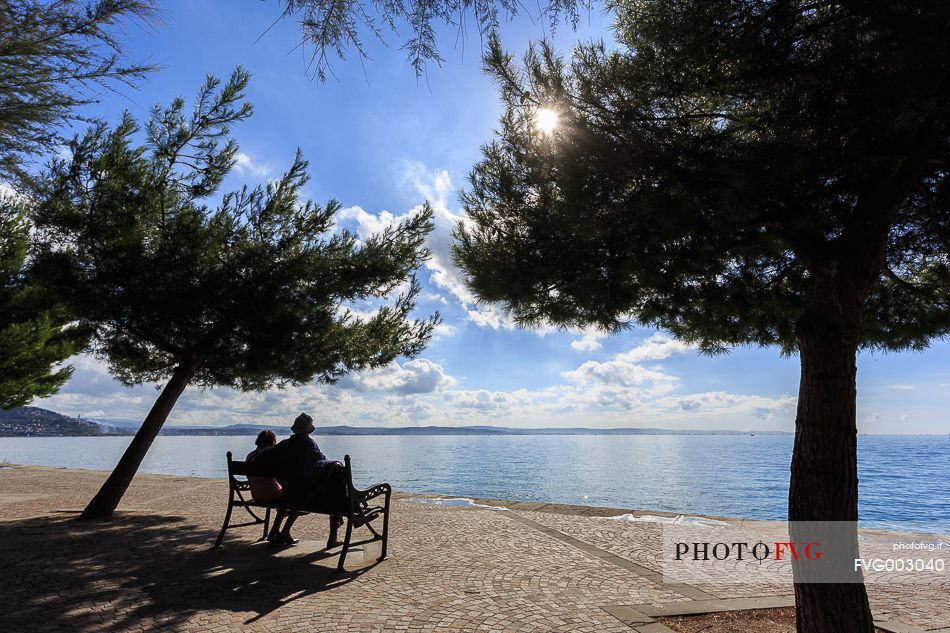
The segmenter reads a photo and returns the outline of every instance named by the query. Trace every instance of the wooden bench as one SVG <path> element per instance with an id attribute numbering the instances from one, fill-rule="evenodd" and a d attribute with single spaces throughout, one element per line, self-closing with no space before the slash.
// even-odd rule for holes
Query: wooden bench
<path id="1" fill-rule="evenodd" d="M 234 461 L 230 450 L 227 455 L 229 489 L 229 501 L 223 524 L 214 547 L 220 547 L 226 531 L 232 528 L 263 524 L 263 534 L 260 540 L 266 539 L 272 510 L 285 510 L 305 514 L 323 514 L 331 516 L 342 516 L 346 518 L 346 532 L 336 572 L 342 572 L 348 549 L 353 546 L 381 541 L 380 561 L 386 558 L 387 550 L 391 486 L 387 483 L 381 483 L 364 490 L 358 489 L 353 485 L 350 456 L 346 455 L 344 459 L 346 492 L 342 508 L 321 508 L 293 505 L 278 499 L 272 502 L 257 502 L 250 497 L 250 485 L 246 477 L 260 474 L 254 467 L 253 462 Z M 242 507 L 254 520 L 231 525 L 230 520 L 234 507 Z M 374 537 L 351 543 L 352 529 L 366 526 Z M 379 532 L 373 527 L 372 522 L 382 516 L 382 528 Z M 369 503 L 381 496 L 385 497 L 382 505 Z M 254 512 L 253 508 L 264 509 L 264 519 Z"/>

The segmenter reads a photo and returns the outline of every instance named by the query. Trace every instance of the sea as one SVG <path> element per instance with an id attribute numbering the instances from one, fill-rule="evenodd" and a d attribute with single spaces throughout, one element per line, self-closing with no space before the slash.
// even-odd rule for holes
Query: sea
<path id="1" fill-rule="evenodd" d="M 324 436 L 313 435 L 325 454 L 336 460 L 350 454 L 357 487 L 388 480 L 398 491 L 460 497 L 534 501 L 770 520 L 785 519 L 793 436 L 785 435 L 430 435 Z M 950 436 L 898 436 L 864 435 L 859 437 L 859 511 L 862 526 L 945 534 L 950 532 Z M 127 437 L 68 437 L 46 438 L 0 438 L 0 462 L 88 469 L 112 469 L 131 438 Z M 139 472 L 225 478 L 227 450 L 242 457 L 253 448 L 253 436 L 162 436 L 156 439 Z"/>

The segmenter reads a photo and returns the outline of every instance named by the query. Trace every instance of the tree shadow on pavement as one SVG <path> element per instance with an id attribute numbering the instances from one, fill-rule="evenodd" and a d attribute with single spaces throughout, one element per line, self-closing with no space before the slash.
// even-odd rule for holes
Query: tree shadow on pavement
<path id="1" fill-rule="evenodd" d="M 338 556 L 312 547 L 276 548 L 267 543 L 230 539 L 222 549 L 210 549 L 217 532 L 195 525 L 180 517 L 118 514 L 109 522 L 84 522 L 53 516 L 0 523 L 0 595 L 5 596 L 0 614 L 0 631 L 90 631 L 144 628 L 174 628 L 199 612 L 209 612 L 207 629 L 220 624 L 211 611 L 231 612 L 225 620 L 233 624 L 251 623 L 299 599 L 343 586 L 375 567 L 376 563 L 339 574 L 332 573 Z"/>

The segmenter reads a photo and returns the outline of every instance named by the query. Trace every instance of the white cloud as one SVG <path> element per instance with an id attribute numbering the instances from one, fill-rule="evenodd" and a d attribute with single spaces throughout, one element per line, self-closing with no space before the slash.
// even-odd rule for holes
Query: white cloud
<path id="1" fill-rule="evenodd" d="M 368 321 L 375 317 L 378 314 L 379 308 L 364 310 L 352 305 L 342 305 L 337 307 L 337 316 L 342 317 L 343 315 L 348 313 L 351 317 L 364 322 Z"/>
<path id="2" fill-rule="evenodd" d="M 609 336 L 611 333 L 598 330 L 589 330 L 583 332 L 581 338 L 571 341 L 570 346 L 576 351 L 596 351 L 602 347 L 601 340 Z"/>
<path id="3" fill-rule="evenodd" d="M 406 214 L 398 216 L 384 209 L 375 215 L 368 212 L 359 206 L 353 206 L 339 210 L 337 214 L 337 222 L 352 221 L 356 223 L 356 234 L 359 239 L 365 241 L 374 235 L 382 232 L 386 229 L 394 226 L 414 213 L 415 209 Z"/>
<path id="4" fill-rule="evenodd" d="M 718 391 L 712 392 L 669 396 L 656 400 L 654 404 L 658 407 L 670 411 L 683 411 L 699 415 L 750 414 L 758 418 L 768 418 L 776 412 L 794 409 L 797 399 L 792 396 L 784 396 L 776 398 L 754 395 L 744 395 Z"/>
<path id="5" fill-rule="evenodd" d="M 383 391 L 406 394 L 431 393 L 452 387 L 456 382 L 454 378 L 445 373 L 441 366 L 426 359 L 413 359 L 400 364 L 394 363 L 382 368 L 360 372 L 344 377 L 339 384 L 342 388 L 350 388 L 360 392 Z"/>
<path id="6" fill-rule="evenodd" d="M 562 372 L 561 377 L 588 390 L 579 397 L 580 402 L 594 402 L 601 406 L 617 406 L 628 409 L 642 402 L 644 398 L 652 398 L 675 391 L 679 382 L 677 377 L 665 372 L 661 366 L 647 367 L 637 363 L 648 360 L 658 360 L 679 352 L 686 351 L 688 347 L 661 334 L 655 334 L 630 351 L 614 355 L 610 360 L 603 362 L 589 360 L 573 370 Z"/>
<path id="7" fill-rule="evenodd" d="M 511 416 L 522 410 L 530 407 L 534 399 L 534 394 L 526 390 L 509 391 L 495 391 L 483 389 L 475 390 L 454 390 L 445 393 L 443 399 L 450 406 L 463 410 L 473 410 L 479 414 L 491 414 L 492 418 Z M 465 415 L 465 412 L 456 413 L 456 417 Z"/>
<path id="8" fill-rule="evenodd" d="M 435 302 L 444 305 L 448 305 L 448 301 L 445 296 L 439 293 L 435 292 L 424 292 L 420 294 L 420 300 L 425 301 Z"/>
<path id="9" fill-rule="evenodd" d="M 616 356 L 616 360 L 635 363 L 650 360 L 660 360 L 668 358 L 674 354 L 686 352 L 694 347 L 660 333 L 656 333 L 648 338 L 642 343 L 629 351 Z"/>
<path id="10" fill-rule="evenodd" d="M 271 169 L 268 165 L 255 162 L 249 155 L 243 152 L 238 152 L 235 156 L 235 170 L 242 176 L 251 176 L 259 178 L 265 178 L 271 174 Z"/>
<path id="11" fill-rule="evenodd" d="M 436 194 L 436 199 L 430 199 L 433 211 L 433 229 L 427 239 L 426 245 L 432 255 L 424 264 L 435 286 L 448 292 L 464 309 L 470 320 L 478 325 L 494 328 L 515 329 L 514 320 L 497 306 L 476 306 L 477 299 L 466 286 L 460 272 L 451 261 L 451 250 L 453 239 L 453 232 L 461 217 L 450 212 L 444 205 L 444 194 L 452 187 L 446 171 L 434 172 L 431 184 L 417 183 L 420 195 Z M 420 205 L 399 216 L 385 210 L 373 215 L 358 206 L 348 207 L 337 214 L 338 223 L 355 223 L 355 231 L 358 238 L 365 241 L 371 237 L 421 211 L 423 207 Z M 435 295 L 443 303 L 447 303 L 442 295 Z M 421 172 L 414 172 L 418 178 Z"/>
<path id="12" fill-rule="evenodd" d="M 88 395 L 94 395 L 111 394 L 115 388 L 115 383 L 109 371 L 107 363 L 91 355 L 77 355 L 67 359 L 63 364 L 72 366 L 74 370 L 73 376 L 62 389 L 60 393 L 80 393 Z"/>
<path id="13" fill-rule="evenodd" d="M 433 213 L 433 229 L 427 238 L 426 247 L 431 251 L 431 256 L 424 265 L 430 276 L 432 283 L 439 289 L 448 293 L 461 307 L 467 319 L 479 326 L 495 329 L 515 330 L 517 326 L 512 316 L 499 305 L 478 303 L 478 298 L 467 288 L 462 272 L 453 264 L 451 251 L 454 240 L 453 234 L 458 224 L 467 222 L 465 216 L 448 210 L 448 199 L 455 189 L 448 172 L 443 169 L 429 170 L 420 162 L 405 162 L 403 181 L 422 199 L 430 203 Z M 421 204 L 402 214 L 395 214 L 386 210 L 373 214 L 356 205 L 341 210 L 336 217 L 338 225 L 352 225 L 358 238 L 365 241 L 371 236 L 399 223 L 422 210 Z M 557 329 L 549 326 L 543 326 L 530 330 L 542 336 Z M 432 295 L 440 302 L 447 303 L 442 295 Z"/>
<path id="14" fill-rule="evenodd" d="M 662 390 L 668 390 L 673 388 L 678 380 L 675 376 L 620 360 L 614 360 L 606 362 L 588 361 L 574 370 L 560 374 L 570 381 L 582 384 L 598 383 L 626 387 L 642 386 L 647 384 L 662 385 Z"/>
<path id="15" fill-rule="evenodd" d="M 345 377 L 335 386 L 313 384 L 249 394 L 226 388 L 209 389 L 187 388 L 168 420 L 169 424 L 200 424 L 221 425 L 244 422 L 271 425 L 282 434 L 299 411 L 312 411 L 320 425 L 343 424 L 381 426 L 496 424 L 511 426 L 655 426 L 675 428 L 711 428 L 758 427 L 775 416 L 794 410 L 795 398 L 786 396 L 775 398 L 719 392 L 677 394 L 679 379 L 657 367 L 625 362 L 616 357 L 604 363 L 589 361 L 563 374 L 564 382 L 540 388 L 499 390 L 459 388 L 456 381 L 441 365 L 426 359 L 416 359 Z M 33 404 L 72 415 L 96 413 L 100 418 L 141 420 L 159 394 L 152 385 L 127 389 L 112 381 L 102 363 L 89 357 L 76 358 L 75 390 Z"/>
<path id="16" fill-rule="evenodd" d="M 11 199 L 17 202 L 23 201 L 26 199 L 9 185 L 1 181 L 0 182 L 0 199 Z"/>
<path id="17" fill-rule="evenodd" d="M 456 326 L 449 325 L 445 323 L 439 323 L 435 328 L 432 336 L 436 339 L 448 338 L 454 336 L 457 330 Z"/>
<path id="18" fill-rule="evenodd" d="M 437 419 L 440 413 L 439 409 L 429 402 L 418 397 L 406 397 L 401 399 L 394 399 L 387 402 L 387 407 L 393 410 L 401 410 L 404 415 L 410 420 L 415 423 L 421 424 L 426 422 L 439 424 Z"/>
<path id="19" fill-rule="evenodd" d="M 472 305 L 466 312 L 466 314 L 469 320 L 480 327 L 488 327 L 492 329 L 496 329 L 513 330 L 517 328 L 517 324 L 511 314 L 499 306 L 488 304 Z M 542 335 L 548 330 L 533 330 Z"/>
<path id="20" fill-rule="evenodd" d="M 886 388 L 893 390 L 906 391 L 915 389 L 915 385 L 899 384 L 893 385 L 887 385 Z"/>
<path id="21" fill-rule="evenodd" d="M 455 190 L 448 171 L 443 169 L 428 170 L 421 161 L 404 161 L 402 179 L 404 184 L 408 184 L 412 189 L 430 203 L 433 207 L 448 208 L 448 196 L 453 194 Z"/>
<path id="22" fill-rule="evenodd" d="M 462 214 L 454 213 L 448 209 L 448 197 L 456 190 L 446 170 L 427 170 L 421 162 L 407 162 L 402 179 L 422 198 L 429 202 L 433 210 L 433 229 L 426 243 L 432 254 L 425 267 L 430 271 L 432 282 L 439 288 L 448 292 L 463 308 L 468 319 L 479 326 L 497 329 L 514 330 L 517 326 L 512 316 L 502 306 L 481 303 L 465 284 L 463 274 L 453 263 L 451 251 L 454 239 L 453 234 L 459 224 L 467 223 L 467 218 Z M 549 326 L 531 329 L 542 336 L 555 330 Z"/>

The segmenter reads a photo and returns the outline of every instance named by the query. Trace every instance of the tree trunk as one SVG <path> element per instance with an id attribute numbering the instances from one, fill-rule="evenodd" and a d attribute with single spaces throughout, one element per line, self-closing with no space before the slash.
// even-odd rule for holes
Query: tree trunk
<path id="1" fill-rule="evenodd" d="M 863 299 L 860 293 L 844 293 L 833 273 L 816 282 L 812 302 L 798 324 L 798 341 L 801 359 L 801 377 L 796 420 L 796 434 L 792 459 L 789 499 L 789 520 L 793 540 L 797 540 L 795 521 L 831 521 L 852 522 L 836 533 L 845 552 L 837 551 L 835 559 L 852 560 L 858 556 L 857 530 L 858 502 L 856 403 L 856 357 Z M 810 572 L 809 561 L 794 562 L 797 629 L 800 633 L 874 633 L 873 623 L 866 591 L 861 574 L 850 584 L 826 584 L 799 582 Z"/>
<path id="2" fill-rule="evenodd" d="M 112 515 L 130 484 L 137 470 L 178 399 L 193 377 L 199 364 L 196 359 L 182 360 L 178 365 L 118 463 L 98 492 L 88 504 L 80 516 L 81 519 L 108 519 Z"/>

